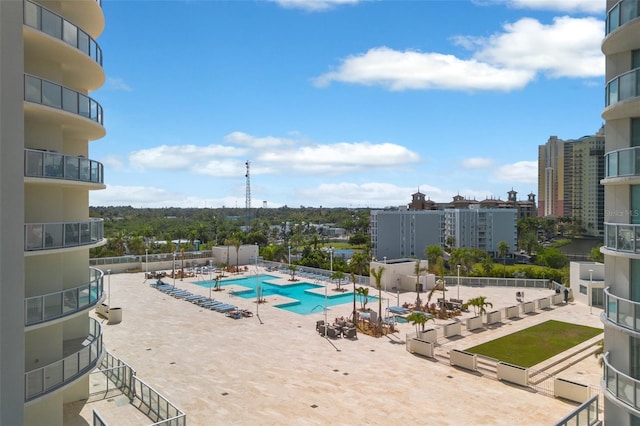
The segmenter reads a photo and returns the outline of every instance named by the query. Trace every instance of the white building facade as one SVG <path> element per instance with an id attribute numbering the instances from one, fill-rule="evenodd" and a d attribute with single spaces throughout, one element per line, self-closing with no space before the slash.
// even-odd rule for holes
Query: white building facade
<path id="1" fill-rule="evenodd" d="M 106 135 L 100 104 L 89 95 L 105 82 L 101 48 L 96 40 L 104 30 L 104 17 L 100 0 L 24 1 L 0 1 L 0 99 L 0 165 L 2 249 L 0 259 L 0 340 L 0 425 L 63 425 L 64 404 L 87 399 L 89 394 L 89 374 L 104 355 L 101 323 L 89 317 L 89 311 L 104 300 L 103 271 L 89 268 L 89 249 L 104 244 L 102 221 L 89 218 L 89 190 L 104 189 L 102 164 L 89 158 L 89 143 Z"/>

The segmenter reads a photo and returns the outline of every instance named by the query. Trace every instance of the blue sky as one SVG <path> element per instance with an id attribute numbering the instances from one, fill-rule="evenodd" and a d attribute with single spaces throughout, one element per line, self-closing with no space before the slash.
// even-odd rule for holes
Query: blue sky
<path id="1" fill-rule="evenodd" d="M 407 204 L 417 189 L 436 202 L 450 201 L 456 194 L 479 200 L 489 197 L 505 199 L 507 190 L 517 190 L 519 200 L 537 189 L 537 147 L 554 135 L 566 140 L 596 133 L 603 123 L 604 58 L 599 48 L 604 35 L 604 0 L 484 0 L 398 1 L 319 0 L 201 1 L 103 0 L 106 28 L 98 41 L 104 52 L 105 86 L 90 95 L 103 105 L 107 137 L 90 143 L 90 157 L 104 163 L 106 190 L 90 192 L 91 206 L 126 205 L 137 207 L 245 207 L 246 192 L 246 161 L 250 161 L 251 207 L 308 206 L 375 208 Z"/>

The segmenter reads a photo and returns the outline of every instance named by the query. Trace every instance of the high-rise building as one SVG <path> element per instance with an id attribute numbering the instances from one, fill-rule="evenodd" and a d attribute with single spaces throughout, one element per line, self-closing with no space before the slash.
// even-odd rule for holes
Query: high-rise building
<path id="1" fill-rule="evenodd" d="M 640 285 L 640 87 L 637 83 L 640 79 L 640 9 L 637 1 L 623 0 L 619 1 L 607 0 L 606 34 L 601 47 L 606 59 L 605 107 L 601 115 L 605 120 L 605 175 L 602 183 L 605 189 L 604 219 L 605 223 L 605 239 L 603 248 L 605 271 L 604 311 L 602 318 L 604 325 L 604 422 L 609 425 L 640 425 L 640 402 L 638 391 L 640 387 Z"/>
<path id="2" fill-rule="evenodd" d="M 538 213 L 540 217 L 571 217 L 582 230 L 583 234 L 593 236 L 602 236 L 604 232 L 603 225 L 604 188 L 599 182 L 604 176 L 604 149 L 605 139 L 603 127 L 595 135 L 585 136 L 575 140 L 562 140 L 553 135 L 545 145 L 539 146 L 538 172 L 538 181 L 539 203 Z"/>
<path id="3" fill-rule="evenodd" d="M 102 164 L 89 159 L 89 143 L 104 136 L 102 108 L 89 94 L 104 83 L 105 75 L 102 65 L 102 52 L 96 40 L 104 29 L 104 17 L 100 0 L 0 1 L 0 229 L 0 420 L 1 425 L 63 425 L 64 404 L 85 399 L 89 396 L 89 374 L 104 355 L 101 324 L 89 317 L 89 311 L 103 300 L 103 272 L 89 268 L 89 248 L 104 244 L 102 222 L 89 217 L 89 191 L 104 188 Z"/>

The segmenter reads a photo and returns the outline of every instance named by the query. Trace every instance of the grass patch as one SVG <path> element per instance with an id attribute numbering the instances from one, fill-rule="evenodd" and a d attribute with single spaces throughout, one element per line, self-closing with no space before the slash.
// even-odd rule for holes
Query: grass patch
<path id="1" fill-rule="evenodd" d="M 465 351 L 490 357 L 505 362 L 527 368 L 539 363 L 598 335 L 602 333 L 602 329 L 551 320 L 465 350 Z"/>

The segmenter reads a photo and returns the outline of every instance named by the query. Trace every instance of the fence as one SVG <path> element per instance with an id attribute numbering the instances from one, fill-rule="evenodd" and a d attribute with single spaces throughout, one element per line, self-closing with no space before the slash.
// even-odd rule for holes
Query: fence
<path id="1" fill-rule="evenodd" d="M 599 395 L 595 395 L 582 404 L 568 415 L 555 424 L 555 426 L 594 426 L 602 424 L 599 418 Z"/>

